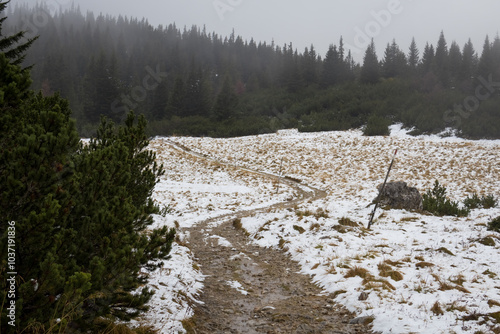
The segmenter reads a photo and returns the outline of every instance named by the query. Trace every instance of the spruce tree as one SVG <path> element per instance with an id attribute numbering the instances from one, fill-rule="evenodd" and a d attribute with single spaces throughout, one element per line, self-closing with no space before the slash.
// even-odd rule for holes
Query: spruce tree
<path id="1" fill-rule="evenodd" d="M 330 46 L 323 61 L 322 68 L 322 86 L 326 87 L 334 85 L 339 82 L 340 72 L 339 66 L 340 62 L 340 56 L 336 46 L 330 44 Z"/>
<path id="2" fill-rule="evenodd" d="M 216 120 L 221 121 L 226 121 L 232 119 L 236 112 L 236 108 L 238 104 L 238 98 L 234 91 L 233 86 L 232 88 L 230 77 L 226 75 L 223 83 L 222 88 L 216 99 L 213 109 L 213 114 Z"/>
<path id="3" fill-rule="evenodd" d="M 450 76 L 449 71 L 449 53 L 446 40 L 444 36 L 444 32 L 442 31 L 439 38 L 434 58 L 434 72 L 440 80 L 444 85 L 448 85 Z"/>
<path id="4" fill-rule="evenodd" d="M 406 64 L 407 66 L 406 56 L 400 49 L 395 40 L 393 40 L 392 44 L 387 44 L 386 51 L 385 49 L 384 59 L 382 63 L 382 70 L 384 78 L 389 78 L 398 76 L 402 74 L 406 71 Z"/>
<path id="5" fill-rule="evenodd" d="M 365 53 L 363 64 L 361 71 L 360 78 L 360 82 L 366 84 L 375 84 L 379 82 L 380 78 L 379 62 L 376 53 L 375 46 L 373 38 Z"/>
<path id="6" fill-rule="evenodd" d="M 481 56 L 479 59 L 478 67 L 477 72 L 477 77 L 484 76 L 482 77 L 487 78 L 492 72 L 494 62 L 491 48 L 492 48 L 490 41 L 488 36 L 486 36 Z"/>
<path id="7" fill-rule="evenodd" d="M 425 75 L 431 71 L 432 71 L 432 67 L 434 60 L 435 54 L 434 47 L 432 44 L 426 43 L 423 54 L 421 62 L 421 69 L 422 75 Z"/>
<path id="8" fill-rule="evenodd" d="M 419 63 L 419 51 L 416 42 L 415 43 L 415 38 L 412 38 L 412 41 L 409 48 L 408 59 L 408 65 L 412 74 L 415 73 L 416 70 Z"/>
<path id="9" fill-rule="evenodd" d="M 311 45 L 310 50 L 306 47 L 304 52 L 302 56 L 301 68 L 302 76 L 306 84 L 312 84 L 317 83 L 318 79 L 317 66 L 318 62 L 317 61 L 317 55 L 313 45 Z"/>
<path id="10" fill-rule="evenodd" d="M 470 39 L 469 39 L 467 43 L 464 45 L 462 53 L 462 62 L 460 75 L 460 79 L 465 80 L 470 80 L 475 74 L 478 61 L 477 55 L 475 51 L 474 47 Z"/>
<path id="11" fill-rule="evenodd" d="M 491 50 L 493 62 L 492 60 L 492 70 L 491 68 L 492 75 L 495 80 L 500 80 L 500 36 L 497 34 L 492 44 Z"/>
<path id="12" fill-rule="evenodd" d="M 460 48 L 457 43 L 453 41 L 450 47 L 449 52 L 449 71 L 450 75 L 451 83 L 454 84 L 457 82 L 460 77 L 461 71 L 461 66 L 463 61 L 462 56 L 462 54 Z"/>
<path id="13" fill-rule="evenodd" d="M 176 77 L 172 91 L 170 96 L 168 105 L 167 110 L 167 116 L 185 116 L 187 108 L 186 109 L 187 93 L 184 81 L 180 75 Z"/>

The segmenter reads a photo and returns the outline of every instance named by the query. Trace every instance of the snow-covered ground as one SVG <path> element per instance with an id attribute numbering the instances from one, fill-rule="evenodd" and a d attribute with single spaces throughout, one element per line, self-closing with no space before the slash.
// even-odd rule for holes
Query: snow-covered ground
<path id="1" fill-rule="evenodd" d="M 466 218 L 438 217 L 400 210 L 378 211 L 371 230 L 365 230 L 372 207 L 368 206 L 377 194 L 376 186 L 382 183 L 395 149 L 398 153 L 389 180 L 403 180 L 423 193 L 431 188 L 435 180 L 446 186 L 451 199 L 461 201 L 471 194 L 500 196 L 500 141 L 470 141 L 453 137 L 426 136 L 410 137 L 398 125 L 391 127 L 391 137 L 363 137 L 360 131 L 305 133 L 289 130 L 275 134 L 226 139 L 178 137 L 172 140 L 218 161 L 211 162 L 182 152 L 159 137 L 151 142 L 151 148 L 157 151 L 159 160 L 165 164 L 167 172 L 154 195 L 159 204 L 172 207 L 172 212 L 165 217 L 157 217 L 157 224 L 179 227 L 180 240 L 187 238 L 183 229 L 208 218 L 232 212 L 262 207 L 296 196 L 292 188 L 282 187 L 276 196 L 276 184 L 262 176 L 242 173 L 219 162 L 276 174 L 282 169 L 283 174 L 326 191 L 328 196 L 320 200 L 306 202 L 293 209 L 278 209 L 242 219 L 242 223 L 254 242 L 264 247 L 284 248 L 301 264 L 303 273 L 310 275 L 327 292 L 336 294 L 335 300 L 361 316 L 374 316 L 374 330 L 386 333 L 490 333 L 495 322 L 484 315 L 500 312 L 500 234 L 488 231 L 485 225 L 500 214 L 500 208 L 475 210 Z M 152 307 L 145 320 L 161 325 L 164 334 L 181 331 L 180 320 L 191 315 L 189 303 L 202 287 L 203 278 L 189 250 L 181 242 L 174 247 L 172 260 L 166 262 L 162 270 L 152 274 L 150 284 L 158 291 L 151 303 Z M 496 243 L 492 246 L 483 243 L 488 236 Z M 230 282 L 237 289 L 239 282 Z"/>

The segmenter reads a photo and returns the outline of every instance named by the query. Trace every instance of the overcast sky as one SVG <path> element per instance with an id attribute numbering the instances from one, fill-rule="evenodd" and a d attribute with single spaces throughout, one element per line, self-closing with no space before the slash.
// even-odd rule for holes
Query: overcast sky
<path id="1" fill-rule="evenodd" d="M 357 61 L 361 61 L 370 37 L 374 38 L 378 54 L 382 55 L 387 43 L 394 39 L 406 53 L 412 37 L 416 39 L 421 55 L 426 41 L 436 45 L 441 30 L 443 30 L 449 46 L 454 39 L 462 48 L 468 37 L 472 39 L 477 52 L 481 52 L 486 34 L 492 39 L 500 32 L 500 0 L 308 0 L 123 0 L 74 0 L 84 13 L 88 10 L 97 13 L 143 18 L 147 18 L 152 25 L 176 23 L 179 28 L 205 25 L 209 32 L 215 31 L 219 35 L 228 36 L 234 28 L 236 34 L 247 40 L 265 41 L 269 43 L 274 40 L 277 45 L 292 43 L 301 52 L 312 43 L 320 55 L 324 56 L 330 44 L 337 44 L 341 35 Z M 50 5 L 56 4 L 64 8 L 71 5 L 72 0 L 42 0 Z M 34 0 L 13 0 L 17 2 L 37 2 Z"/>

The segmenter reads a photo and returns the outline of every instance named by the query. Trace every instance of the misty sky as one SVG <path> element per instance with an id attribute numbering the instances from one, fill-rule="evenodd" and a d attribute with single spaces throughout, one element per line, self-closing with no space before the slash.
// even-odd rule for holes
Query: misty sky
<path id="1" fill-rule="evenodd" d="M 269 43 L 274 40 L 276 44 L 281 46 L 291 42 L 301 52 L 312 43 L 322 57 L 331 43 L 337 44 L 341 35 L 357 61 L 362 61 L 363 55 L 371 37 L 374 38 L 378 54 L 382 55 L 387 43 L 394 39 L 406 53 L 412 37 L 415 37 L 421 55 L 426 41 L 436 45 L 441 30 L 443 30 L 449 46 L 454 39 L 462 48 L 470 36 L 477 52 L 481 53 L 486 34 L 492 39 L 500 32 L 500 0 L 309 0 L 155 0 L 74 0 L 84 13 L 88 10 L 99 13 L 145 18 L 153 25 L 176 23 L 178 28 L 205 25 L 208 32 L 214 31 L 219 35 L 228 36 L 234 28 L 236 35 L 240 35 L 247 40 L 265 41 Z M 48 4 L 69 7 L 73 0 L 43 0 Z M 34 0 L 13 0 L 17 2 L 37 2 Z"/>

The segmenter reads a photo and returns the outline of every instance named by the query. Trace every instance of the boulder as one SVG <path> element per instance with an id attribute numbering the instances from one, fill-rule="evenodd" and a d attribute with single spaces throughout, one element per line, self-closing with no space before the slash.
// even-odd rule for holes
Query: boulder
<path id="1" fill-rule="evenodd" d="M 417 189 L 413 187 L 408 187 L 406 183 L 402 181 L 398 181 L 396 182 L 389 182 L 386 184 L 380 199 L 379 204 L 380 207 L 389 207 L 393 209 L 420 210 L 422 210 L 423 206 L 422 197 Z M 380 191 L 382 184 L 381 184 L 376 188 Z"/>

